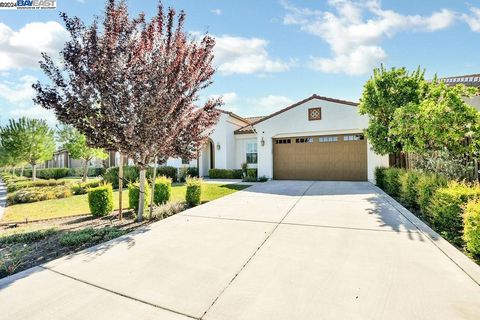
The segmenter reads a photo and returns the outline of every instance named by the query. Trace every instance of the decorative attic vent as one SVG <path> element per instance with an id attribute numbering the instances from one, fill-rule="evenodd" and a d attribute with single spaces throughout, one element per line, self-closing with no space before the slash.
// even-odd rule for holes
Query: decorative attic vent
<path id="1" fill-rule="evenodd" d="M 308 109 L 308 120 L 310 121 L 321 120 L 321 108 L 319 107 L 317 108 L 312 108 Z"/>

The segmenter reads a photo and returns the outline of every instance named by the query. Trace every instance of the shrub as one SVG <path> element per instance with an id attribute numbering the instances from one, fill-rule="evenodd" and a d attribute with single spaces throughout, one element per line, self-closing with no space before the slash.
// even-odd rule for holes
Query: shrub
<path id="1" fill-rule="evenodd" d="M 68 168 L 48 168 L 46 169 L 40 169 L 36 171 L 36 174 L 37 178 L 48 179 L 58 179 L 63 178 L 68 176 L 69 170 Z"/>
<path id="2" fill-rule="evenodd" d="M 189 167 L 187 173 L 188 176 L 193 177 L 199 177 L 199 173 L 198 168 L 194 167 Z"/>
<path id="3" fill-rule="evenodd" d="M 154 204 L 156 205 L 160 205 L 165 203 L 169 201 L 171 196 L 171 185 L 172 181 L 171 179 L 164 176 L 157 178 L 155 182 L 154 197 Z"/>
<path id="4" fill-rule="evenodd" d="M 169 202 L 153 208 L 152 215 L 152 219 L 160 220 L 168 217 L 178 213 L 184 210 L 185 208 L 185 204 L 181 202 Z"/>
<path id="5" fill-rule="evenodd" d="M 421 173 L 418 171 L 412 170 L 403 172 L 399 177 L 400 181 L 400 197 L 403 204 L 410 208 L 416 209 L 418 208 L 417 199 L 418 195 L 417 190 L 417 183 Z"/>
<path id="6" fill-rule="evenodd" d="M 54 186 L 61 185 L 65 185 L 67 181 L 59 181 L 52 179 L 48 180 L 38 180 L 34 181 L 28 180 L 22 180 L 17 182 L 9 183 L 7 185 L 7 191 L 10 192 L 18 191 L 18 190 L 27 188 L 36 187 Z"/>
<path id="7" fill-rule="evenodd" d="M 124 166 L 124 178 L 125 184 L 137 182 L 139 179 L 139 168 L 136 166 Z M 114 189 L 118 189 L 118 167 L 112 167 L 107 169 L 103 175 L 104 180 L 112 185 Z M 161 176 L 165 176 L 171 178 L 173 182 L 177 182 L 177 169 L 174 167 L 166 166 L 157 167 L 157 175 Z M 148 168 L 147 173 L 147 178 L 151 179 L 153 176 L 153 168 Z"/>
<path id="8" fill-rule="evenodd" d="M 69 186 L 65 185 L 58 185 L 60 186 L 42 187 L 36 187 L 21 189 L 15 192 L 11 193 L 7 195 L 7 202 L 9 205 L 21 203 L 29 203 L 47 200 L 64 198 L 72 196 L 72 193 Z"/>
<path id="9" fill-rule="evenodd" d="M 183 166 L 178 169 L 178 181 L 181 182 L 185 182 L 188 175 L 188 168 L 187 166 Z"/>
<path id="10" fill-rule="evenodd" d="M 101 186 L 96 188 L 92 188 L 88 190 L 88 201 L 90 209 L 92 215 L 97 217 L 100 216 L 104 216 L 111 213 L 113 210 L 113 191 L 111 185 Z"/>
<path id="11" fill-rule="evenodd" d="M 241 169 L 210 169 L 209 172 L 209 178 L 214 179 L 241 179 L 243 178 L 242 171 Z"/>
<path id="12" fill-rule="evenodd" d="M 104 241 L 108 241 L 123 235 L 127 232 L 126 231 L 113 227 L 105 227 L 98 229 L 88 228 L 80 230 L 72 231 L 64 234 L 60 236 L 59 241 L 61 245 L 71 247 L 79 247 L 84 245 L 89 244 L 99 243 Z"/>
<path id="13" fill-rule="evenodd" d="M 464 213 L 464 239 L 466 246 L 467 250 L 475 257 L 480 259 L 480 200 L 476 199 L 468 202 L 465 208 Z"/>
<path id="14" fill-rule="evenodd" d="M 480 196 L 480 187 L 477 185 L 472 187 L 458 182 L 452 182 L 447 187 L 437 189 L 432 198 L 428 210 L 428 214 L 436 230 L 444 236 L 448 240 L 457 245 L 462 245 L 463 222 L 462 211 L 462 207 L 465 206 L 468 201 L 476 197 Z"/>
<path id="15" fill-rule="evenodd" d="M 39 230 L 29 232 L 13 234 L 8 236 L 0 237 L 0 244 L 15 244 L 19 243 L 22 244 L 26 244 L 36 242 L 54 234 L 58 232 L 58 231 L 52 228 L 51 229 Z"/>
<path id="16" fill-rule="evenodd" d="M 404 169 L 394 168 L 389 168 L 385 170 L 384 183 L 384 191 L 390 195 L 394 197 L 398 197 L 399 196 L 400 186 L 400 181 L 399 176 L 403 173 Z"/>
<path id="17" fill-rule="evenodd" d="M 260 176 L 258 179 L 258 182 L 265 182 L 269 180 L 268 177 L 264 176 Z"/>
<path id="18" fill-rule="evenodd" d="M 246 176 L 248 177 L 257 179 L 257 169 L 255 168 L 251 168 L 247 169 L 247 173 Z"/>
<path id="19" fill-rule="evenodd" d="M 129 206 L 132 210 L 133 208 L 135 212 L 138 212 L 139 199 L 140 191 L 139 187 L 139 183 L 132 183 L 128 185 L 129 195 Z M 147 208 L 150 200 L 150 188 L 148 184 L 146 182 L 145 187 L 144 208 L 145 209 Z"/>
<path id="20" fill-rule="evenodd" d="M 257 179 L 255 177 L 247 176 L 243 179 L 243 182 L 257 182 Z"/>
<path id="21" fill-rule="evenodd" d="M 186 201 L 187 205 L 191 206 L 195 206 L 201 204 L 202 182 L 202 180 L 198 178 L 187 178 L 186 183 Z"/>
<path id="22" fill-rule="evenodd" d="M 433 174 L 421 174 L 417 182 L 416 188 L 417 194 L 417 203 L 421 211 L 422 215 L 427 221 L 431 220 L 428 214 L 428 209 L 431 199 L 438 188 L 446 187 L 448 182 L 444 176 Z"/>
<path id="23" fill-rule="evenodd" d="M 97 177 L 103 175 L 106 170 L 102 167 L 90 167 L 89 169 L 88 167 L 87 176 L 90 177 Z M 78 168 L 70 168 L 69 171 L 68 176 L 77 177 L 82 177 L 84 172 L 83 171 L 84 169 L 80 167 Z"/>
<path id="24" fill-rule="evenodd" d="M 376 167 L 374 172 L 376 185 L 381 189 L 384 190 L 385 188 L 385 171 L 389 169 L 385 167 Z"/>
<path id="25" fill-rule="evenodd" d="M 170 166 L 161 166 L 157 168 L 157 175 L 160 176 L 165 176 L 172 179 L 173 182 L 177 182 L 177 168 Z M 153 176 L 153 168 L 149 168 L 147 172 L 147 177 L 150 178 Z"/>
<path id="26" fill-rule="evenodd" d="M 94 180 L 96 181 L 89 181 L 82 183 L 82 182 L 75 184 L 71 185 L 71 190 L 74 195 L 78 195 L 87 194 L 89 189 L 99 187 L 101 183 L 99 180 Z"/>

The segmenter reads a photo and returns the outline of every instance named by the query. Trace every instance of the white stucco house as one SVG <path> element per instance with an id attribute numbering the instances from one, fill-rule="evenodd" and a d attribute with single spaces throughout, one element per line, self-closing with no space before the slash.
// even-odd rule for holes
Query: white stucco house
<path id="1" fill-rule="evenodd" d="M 198 166 L 200 176 L 208 176 L 208 170 L 213 168 L 226 169 L 239 169 L 242 162 L 247 162 L 249 167 L 258 169 L 258 175 L 273 179 L 326 180 L 351 180 L 360 181 L 373 180 L 375 166 L 389 166 L 388 156 L 375 155 L 363 134 L 363 130 L 368 127 L 368 117 L 358 114 L 358 103 L 314 95 L 267 116 L 245 118 L 224 110 L 208 142 L 202 150 L 199 158 L 183 165 Z M 168 159 L 167 165 L 182 167 L 182 159 Z"/>

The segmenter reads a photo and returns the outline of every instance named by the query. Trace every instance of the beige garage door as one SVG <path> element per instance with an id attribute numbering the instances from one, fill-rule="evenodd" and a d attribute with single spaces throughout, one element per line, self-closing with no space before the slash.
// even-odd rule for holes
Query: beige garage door
<path id="1" fill-rule="evenodd" d="M 367 143 L 362 134 L 350 134 L 348 135 L 314 136 L 306 137 L 277 138 L 273 140 L 274 145 L 273 149 L 274 179 L 303 180 L 361 181 L 367 180 Z"/>

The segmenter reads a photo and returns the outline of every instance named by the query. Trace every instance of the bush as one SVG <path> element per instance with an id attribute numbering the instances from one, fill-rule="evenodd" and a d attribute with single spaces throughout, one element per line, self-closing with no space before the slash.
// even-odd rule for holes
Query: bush
<path id="1" fill-rule="evenodd" d="M 152 215 L 152 219 L 160 220 L 168 217 L 178 213 L 184 210 L 185 208 L 185 204 L 181 202 L 169 202 L 153 208 Z"/>
<path id="2" fill-rule="evenodd" d="M 186 201 L 187 205 L 191 206 L 195 206 L 201 204 L 202 182 L 202 180 L 198 178 L 187 178 L 186 183 Z"/>
<path id="3" fill-rule="evenodd" d="M 417 183 L 421 173 L 418 171 L 412 170 L 403 172 L 399 177 L 400 181 L 400 197 L 403 204 L 410 208 L 414 209 L 418 208 L 417 200 L 418 196 L 417 189 Z"/>
<path id="4" fill-rule="evenodd" d="M 185 182 L 188 175 L 188 168 L 187 166 L 183 166 L 178 169 L 178 179 L 176 179 L 180 182 Z"/>
<path id="5" fill-rule="evenodd" d="M 164 204 L 170 200 L 171 194 L 171 185 L 172 181 L 171 179 L 164 176 L 157 178 L 155 182 L 154 195 L 154 203 L 155 205 L 159 205 Z"/>
<path id="6" fill-rule="evenodd" d="M 250 168 L 246 170 L 248 171 L 247 172 L 246 177 L 255 178 L 256 181 L 257 177 L 257 169 L 255 168 Z"/>
<path id="7" fill-rule="evenodd" d="M 37 169 L 36 174 L 37 178 L 48 179 L 58 179 L 63 178 L 68 176 L 69 170 L 68 168 L 49 168 L 45 169 Z"/>
<path id="8" fill-rule="evenodd" d="M 395 168 L 389 168 L 383 172 L 385 173 L 384 180 L 384 191 L 388 194 L 394 197 L 398 197 L 399 196 L 400 188 L 400 176 L 404 171 L 403 169 Z"/>
<path id="9" fill-rule="evenodd" d="M 129 195 L 129 205 L 130 209 L 132 209 L 136 212 L 138 212 L 139 198 L 140 192 L 139 187 L 139 183 L 132 183 L 128 185 Z M 144 210 L 147 208 L 150 200 L 150 188 L 147 182 L 145 185 Z"/>
<path id="10" fill-rule="evenodd" d="M 104 174 L 106 170 L 102 167 L 89 167 L 87 172 L 87 176 L 90 177 L 96 177 L 100 176 Z M 68 176 L 77 177 L 83 177 L 83 168 L 79 167 L 80 168 L 70 168 L 69 171 Z"/>
<path id="11" fill-rule="evenodd" d="M 260 176 L 258 179 L 258 182 L 267 182 L 269 180 L 268 177 L 264 176 Z"/>
<path id="12" fill-rule="evenodd" d="M 444 236 L 448 240 L 457 245 L 462 245 L 463 243 L 462 235 L 463 231 L 463 224 L 462 209 L 468 201 L 476 197 L 480 196 L 480 187 L 477 185 L 472 187 L 458 182 L 452 182 L 447 187 L 437 189 L 433 196 L 428 209 L 428 214 L 436 230 Z"/>
<path id="13" fill-rule="evenodd" d="M 210 169 L 209 172 L 209 178 L 214 179 L 241 179 L 243 178 L 242 171 L 241 169 Z"/>
<path id="14" fill-rule="evenodd" d="M 384 190 L 385 188 L 385 171 L 389 169 L 385 167 L 376 167 L 374 172 L 376 185 L 381 189 Z"/>
<path id="15" fill-rule="evenodd" d="M 464 213 L 464 239 L 467 249 L 472 255 L 478 259 L 480 259 L 480 200 L 476 199 L 468 202 L 465 208 Z"/>
<path id="16" fill-rule="evenodd" d="M 124 185 L 131 183 L 137 182 L 139 179 L 139 168 L 136 166 L 124 166 Z M 118 167 L 112 167 L 107 169 L 103 175 L 104 180 L 112 185 L 114 189 L 118 189 Z M 157 175 L 161 176 L 165 176 L 171 178 L 173 182 L 177 182 L 177 170 L 175 167 L 167 166 L 157 167 Z M 153 177 L 153 168 L 148 168 L 147 173 L 147 178 L 150 179 Z"/>
<path id="17" fill-rule="evenodd" d="M 11 193 L 7 195 L 7 204 L 11 205 L 14 204 L 25 203 L 29 203 L 47 200 L 65 198 L 72 196 L 72 193 L 69 186 L 65 185 L 58 185 L 60 186 L 44 187 L 36 187 L 21 189 L 15 192 Z"/>
<path id="18" fill-rule="evenodd" d="M 109 214 L 113 211 L 113 191 L 111 185 L 100 186 L 102 187 L 93 188 L 88 190 L 88 201 L 90 209 L 92 215 L 97 217 L 102 216 Z"/>
<path id="19" fill-rule="evenodd" d="M 417 194 L 417 203 L 421 211 L 423 217 L 428 221 L 430 221 L 430 217 L 428 215 L 428 208 L 430 204 L 431 199 L 437 189 L 447 186 L 448 182 L 446 178 L 442 176 L 434 174 L 421 174 L 417 182 L 416 188 Z"/>
<path id="20" fill-rule="evenodd" d="M 22 180 L 15 182 L 11 182 L 7 183 L 7 192 L 12 192 L 27 188 L 36 187 L 55 186 L 60 185 L 64 185 L 67 183 L 64 181 L 59 181 L 52 179 L 48 180 L 38 180 L 34 181 L 28 180 Z"/>
<path id="21" fill-rule="evenodd" d="M 99 180 L 94 180 L 96 181 L 89 181 L 82 183 L 82 182 L 75 184 L 71 185 L 71 190 L 74 195 L 78 195 L 87 194 L 89 189 L 91 188 L 95 188 L 99 187 L 101 183 Z"/>
<path id="22" fill-rule="evenodd" d="M 191 177 L 199 177 L 199 173 L 198 168 L 194 167 L 189 167 L 187 171 L 187 175 Z"/>
<path id="23" fill-rule="evenodd" d="M 257 179 L 255 177 L 247 176 L 243 179 L 243 182 L 257 182 Z"/>
<path id="24" fill-rule="evenodd" d="M 111 240 L 118 237 L 125 235 L 126 231 L 113 227 L 106 227 L 98 229 L 88 228 L 80 230 L 69 232 L 64 234 L 59 237 L 59 241 L 61 245 L 69 247 L 78 247 L 83 246 L 87 244 L 93 244 Z"/>
<path id="25" fill-rule="evenodd" d="M 26 244 L 36 242 L 41 240 L 58 232 L 56 229 L 50 228 L 51 229 L 39 230 L 29 232 L 13 234 L 8 236 L 0 237 L 0 244 Z"/>

